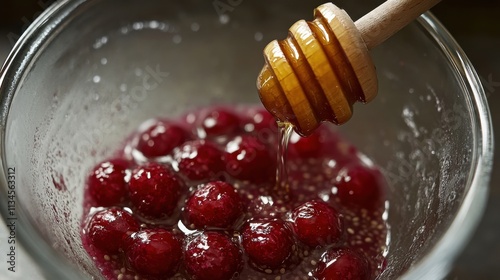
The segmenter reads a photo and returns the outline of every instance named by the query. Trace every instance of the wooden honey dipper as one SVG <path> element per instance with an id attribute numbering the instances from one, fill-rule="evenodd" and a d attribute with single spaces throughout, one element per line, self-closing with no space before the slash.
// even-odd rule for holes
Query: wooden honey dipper
<path id="1" fill-rule="evenodd" d="M 352 105 L 357 101 L 367 103 L 376 96 L 378 88 L 376 72 L 368 51 L 381 43 L 440 1 L 441 0 L 388 0 L 354 23 L 345 11 L 330 3 L 323 4 L 314 10 L 315 19 L 311 22 L 300 20 L 291 26 L 288 37 L 281 41 L 274 40 L 265 47 L 264 54 L 266 63 L 259 75 L 257 85 L 262 103 L 278 120 L 291 123 L 299 134 L 306 136 L 310 134 L 324 121 L 342 124 L 349 120 L 352 115 Z"/>

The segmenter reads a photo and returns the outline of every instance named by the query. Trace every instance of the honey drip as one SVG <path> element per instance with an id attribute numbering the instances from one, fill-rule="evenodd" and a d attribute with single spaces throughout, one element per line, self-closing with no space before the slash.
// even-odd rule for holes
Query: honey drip
<path id="1" fill-rule="evenodd" d="M 279 133 L 278 136 L 277 166 L 276 175 L 276 183 L 274 193 L 279 197 L 285 201 L 289 199 L 289 192 L 290 194 L 288 176 L 286 164 L 287 160 L 287 154 L 288 144 L 293 131 L 293 125 L 285 122 L 277 121 Z"/>

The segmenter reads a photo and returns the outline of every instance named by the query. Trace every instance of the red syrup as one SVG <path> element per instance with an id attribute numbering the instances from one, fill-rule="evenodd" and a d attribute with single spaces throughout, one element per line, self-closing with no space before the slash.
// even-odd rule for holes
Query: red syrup
<path id="1" fill-rule="evenodd" d="M 160 119 L 147 121 L 129 137 L 124 148 L 117 151 L 114 156 L 99 163 L 90 171 L 86 182 L 82 223 L 82 241 L 84 247 L 105 279 L 221 279 L 350 279 L 355 280 L 374 279 L 383 271 L 388 244 L 388 226 L 386 220 L 386 184 L 381 172 L 335 131 L 324 125 L 307 138 L 292 134 L 291 128 L 282 124 L 278 125 L 265 109 L 254 106 L 222 107 L 204 107 L 173 120 Z"/>

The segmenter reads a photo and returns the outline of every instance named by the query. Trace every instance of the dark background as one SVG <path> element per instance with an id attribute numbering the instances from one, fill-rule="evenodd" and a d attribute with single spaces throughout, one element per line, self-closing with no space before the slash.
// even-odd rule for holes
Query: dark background
<path id="1" fill-rule="evenodd" d="M 500 123 L 500 1 L 486 0 L 467 1 L 459 0 L 444 0 L 432 10 L 448 29 L 465 51 L 475 67 L 482 80 L 488 99 L 495 129 L 495 139 L 500 139 L 500 128 L 496 125 Z M 484 279 L 500 279 L 500 220 L 497 216 L 500 211 L 500 173 L 493 171 L 489 200 L 483 220 L 468 246 L 457 261 L 448 279 L 452 280 L 471 279 L 477 280 Z M 0 36 L 7 36 L 7 38 L 0 38 L 4 45 L 11 46 L 23 29 L 54 0 L 0 0 Z M 5 55 L 5 51 L 0 53 L 0 64 L 2 63 Z M 496 163 L 500 152 L 496 152 L 495 157 Z M 496 151 L 500 151 L 500 145 L 496 145 Z"/>

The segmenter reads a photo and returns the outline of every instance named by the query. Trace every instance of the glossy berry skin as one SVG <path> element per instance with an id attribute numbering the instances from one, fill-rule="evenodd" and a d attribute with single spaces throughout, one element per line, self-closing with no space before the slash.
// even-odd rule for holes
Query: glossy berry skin
<path id="1" fill-rule="evenodd" d="M 193 224 L 195 227 L 200 229 L 208 227 L 227 228 L 233 225 L 236 220 L 243 215 L 243 205 L 242 200 L 233 186 L 224 182 L 217 181 L 208 183 L 202 186 L 193 193 L 186 203 L 184 211 L 186 219 L 189 225 Z"/>
<path id="2" fill-rule="evenodd" d="M 127 184 L 126 180 L 128 164 L 125 160 L 117 159 L 102 162 L 93 169 L 89 175 L 87 180 L 88 192 L 96 204 L 100 206 L 106 207 L 119 205 L 125 201 L 127 196 Z"/>
<path id="3" fill-rule="evenodd" d="M 186 143 L 174 151 L 174 159 L 178 166 L 180 172 L 189 179 L 194 181 L 215 179 L 221 176 L 221 174 L 224 170 L 224 164 L 222 160 L 223 156 L 222 152 L 216 145 L 209 141 L 205 140 L 193 140 Z"/>
<path id="4" fill-rule="evenodd" d="M 176 147 L 180 145 L 189 139 L 187 131 L 180 126 L 174 123 L 163 120 L 159 120 L 151 125 L 143 132 L 139 136 L 137 148 L 144 156 L 149 158 L 163 156 L 168 154 Z"/>
<path id="5" fill-rule="evenodd" d="M 284 264 L 293 252 L 294 242 L 292 233 L 285 224 L 280 220 L 258 220 L 249 222 L 243 226 L 241 233 L 242 235 L 242 245 L 247 255 L 251 261 L 259 267 L 270 268 L 277 268 Z"/>
<path id="6" fill-rule="evenodd" d="M 245 131 L 250 132 L 255 134 L 258 139 L 265 142 L 269 142 L 275 139 L 278 132 L 278 128 L 276 120 L 266 109 L 258 107 L 254 108 L 250 108 L 246 113 L 248 120 L 245 126 Z"/>
<path id="7" fill-rule="evenodd" d="M 317 129 L 310 135 L 306 137 L 302 137 L 295 133 L 293 133 L 289 143 L 289 152 L 290 156 L 294 157 L 305 158 L 309 158 L 325 156 L 324 152 L 331 152 L 338 142 L 337 136 L 324 125 L 322 125 Z"/>
<path id="8" fill-rule="evenodd" d="M 148 121 L 125 140 L 127 145 L 114 153 L 115 157 L 107 163 L 101 163 L 92 172 L 101 176 L 97 181 L 101 185 L 120 183 L 120 188 L 107 187 L 97 190 L 117 191 L 101 201 L 91 190 L 91 173 L 87 178 L 83 205 L 82 244 L 104 279 L 148 279 L 152 280 L 183 279 L 199 280 L 212 279 L 230 280 L 245 279 L 351 279 L 360 280 L 377 278 L 385 269 L 388 231 L 385 215 L 385 182 L 377 168 L 366 165 L 366 158 L 327 125 L 322 125 L 309 138 L 302 138 L 296 133 L 292 137 L 285 160 L 286 173 L 280 173 L 282 181 L 276 185 L 278 136 L 278 126 L 273 116 L 263 108 L 256 106 L 234 105 L 199 108 L 174 120 L 160 119 Z M 107 209 L 111 218 L 102 218 L 97 210 Z M 372 181 L 381 188 L 366 188 Z M 178 132 L 186 137 L 176 137 L 175 127 L 179 128 Z"/>
<path id="9" fill-rule="evenodd" d="M 124 248 L 125 240 L 134 232 L 138 231 L 140 227 L 139 224 L 131 214 L 123 210 L 116 208 L 110 208 L 112 209 L 101 210 L 93 215 L 86 229 L 90 242 L 98 249 L 106 253 L 115 254 Z"/>
<path id="10" fill-rule="evenodd" d="M 381 202 L 382 192 L 382 176 L 379 171 L 362 165 L 354 165 L 343 168 L 339 173 L 338 182 L 336 185 L 336 195 L 342 204 L 348 206 L 355 208 L 359 208 L 372 209 L 373 207 Z"/>
<path id="11" fill-rule="evenodd" d="M 254 136 L 246 135 L 242 136 L 238 136 L 226 145 L 226 153 L 224 158 L 226 163 L 226 169 L 228 174 L 237 179 L 250 181 L 256 183 L 272 180 L 276 171 L 276 159 L 275 152 L 271 153 L 268 147 Z"/>
<path id="12" fill-rule="evenodd" d="M 301 157 L 308 158 L 315 157 L 319 156 L 321 151 L 324 140 L 322 137 L 322 133 L 315 131 L 310 135 L 306 137 L 299 136 L 298 134 L 294 133 L 291 138 L 289 144 L 289 152 L 292 156 L 297 157 Z"/>
<path id="13" fill-rule="evenodd" d="M 342 237 L 343 229 L 341 220 L 337 211 L 324 202 L 320 201 L 311 201 L 303 204 L 294 209 L 291 216 L 291 221 L 294 232 L 300 241 L 311 247 L 324 246 L 337 242 Z"/>
<path id="14" fill-rule="evenodd" d="M 315 158 L 330 157 L 336 160 L 338 166 L 347 164 L 355 158 L 356 158 L 357 150 L 354 146 L 348 143 L 343 140 L 327 126 L 329 124 L 323 124 L 309 136 L 303 137 L 295 133 L 290 137 L 288 156 L 293 159 L 296 158 Z"/>
<path id="15" fill-rule="evenodd" d="M 211 280 L 215 279 L 222 280 L 229 280 L 239 270 L 242 258 L 241 252 L 237 245 L 231 241 L 229 237 L 221 233 L 215 232 L 205 232 L 191 240 L 186 248 L 184 256 L 186 270 L 192 277 L 192 279 L 203 280 Z"/>
<path id="16" fill-rule="evenodd" d="M 361 254 L 349 248 L 332 248 L 323 255 L 314 273 L 315 279 L 322 280 L 367 280 L 371 279 L 371 273 L 369 264 L 366 258 Z"/>
<path id="17" fill-rule="evenodd" d="M 233 135 L 239 131 L 240 125 L 240 120 L 238 116 L 228 108 L 218 107 L 220 108 L 214 108 L 210 110 L 206 110 L 201 113 L 201 117 L 199 121 L 199 125 L 205 133 L 207 138 L 211 138 L 221 136 L 228 136 Z"/>
<path id="18" fill-rule="evenodd" d="M 130 190 L 130 200 L 136 212 L 145 218 L 162 219 L 167 218 L 177 206 L 180 196 L 182 184 L 180 179 L 164 166 L 157 163 L 151 163 L 139 167 L 133 170 L 129 188 Z"/>
<path id="19" fill-rule="evenodd" d="M 172 233 L 165 229 L 157 228 L 159 229 L 147 229 L 134 233 L 127 242 L 127 247 L 125 251 L 126 260 L 133 269 L 141 274 L 157 276 L 168 276 L 175 273 L 180 263 L 182 255 L 181 241 Z"/>

